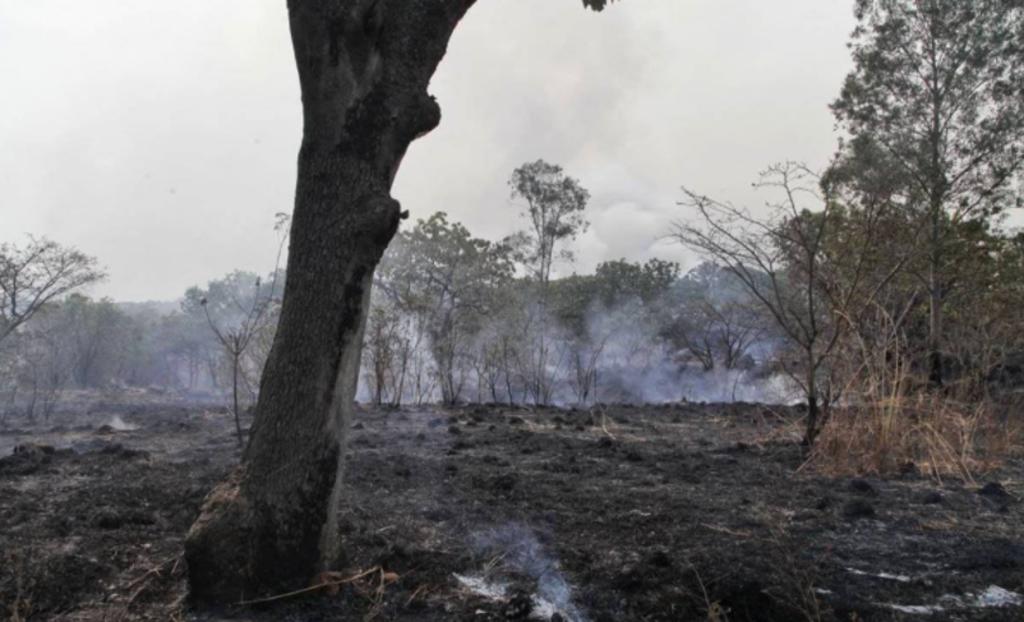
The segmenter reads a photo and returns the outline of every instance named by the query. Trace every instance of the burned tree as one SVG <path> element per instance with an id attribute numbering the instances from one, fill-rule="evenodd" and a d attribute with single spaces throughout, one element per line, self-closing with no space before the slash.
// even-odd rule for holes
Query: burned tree
<path id="1" fill-rule="evenodd" d="M 771 216 L 759 219 L 744 208 L 721 202 L 684 188 L 686 200 L 680 204 L 694 208 L 699 216 L 697 223 L 676 223 L 673 236 L 679 241 L 727 270 L 762 309 L 795 352 L 792 362 L 783 356 L 784 369 L 805 396 L 808 411 L 803 442 L 811 446 L 831 412 L 829 408 L 843 388 L 834 381 L 831 365 L 845 332 L 857 327 L 883 287 L 903 268 L 908 255 L 878 258 L 873 252 L 891 206 L 887 203 L 843 204 L 828 179 L 824 180 L 802 164 L 789 162 L 770 166 L 755 186 L 780 193 L 781 199 L 770 204 Z"/>
<path id="2" fill-rule="evenodd" d="M 213 334 L 223 350 L 231 369 L 232 409 L 239 448 L 243 445 L 243 433 L 241 425 L 239 391 L 243 361 L 248 349 L 267 323 L 274 300 L 274 280 L 268 288 L 258 276 L 251 287 L 247 287 L 247 275 L 237 271 L 220 282 L 211 282 L 208 291 L 205 296 L 195 288 L 186 293 L 186 300 L 194 300 L 198 295 L 198 303 Z M 244 294 L 238 296 L 240 288 Z"/>
<path id="3" fill-rule="evenodd" d="M 408 145 L 440 124 L 440 107 L 426 91 L 454 30 L 474 0 L 289 0 L 289 18 L 302 96 L 304 124 L 286 278 L 279 326 L 263 375 L 250 438 L 240 467 L 209 495 L 187 537 L 186 550 L 192 594 L 197 601 L 233 602 L 247 596 L 302 584 L 335 561 L 338 550 L 337 517 L 346 434 L 353 407 L 363 333 L 374 270 L 403 216 L 399 204 L 389 192 Z M 607 0 L 583 0 L 590 8 L 602 9 Z"/>

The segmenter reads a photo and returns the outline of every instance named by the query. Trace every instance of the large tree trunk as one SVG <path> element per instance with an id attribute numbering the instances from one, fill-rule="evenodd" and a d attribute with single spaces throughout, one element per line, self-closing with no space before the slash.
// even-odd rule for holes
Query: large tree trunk
<path id="1" fill-rule="evenodd" d="M 440 110 L 426 90 L 453 30 L 473 0 L 289 0 L 290 23 L 303 100 L 304 126 L 286 280 L 279 327 L 264 371 L 250 439 L 239 468 L 210 494 L 185 543 L 191 593 L 196 601 L 230 602 L 302 585 L 336 560 L 338 551 L 336 521 L 345 442 L 357 382 L 361 345 L 373 272 L 401 217 L 399 204 L 388 194 L 407 145 L 439 124 Z"/>

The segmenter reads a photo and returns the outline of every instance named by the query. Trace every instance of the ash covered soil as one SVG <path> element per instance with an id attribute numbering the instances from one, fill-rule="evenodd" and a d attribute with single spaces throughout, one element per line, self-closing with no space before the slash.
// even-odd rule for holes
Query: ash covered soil
<path id="1" fill-rule="evenodd" d="M 182 540 L 206 493 L 238 460 L 231 418 L 223 409 L 148 399 L 81 405 L 34 425 L 11 419 L 0 437 L 0 619 L 77 620 L 594 620 L 1024 620 L 1023 462 L 1016 460 L 972 483 L 936 481 L 909 470 L 898 478 L 828 478 L 801 470 L 802 452 L 792 435 L 799 410 L 753 405 L 610 406 L 576 410 L 468 406 L 455 409 L 359 410 L 351 437 L 347 474 L 348 502 L 341 513 L 346 553 L 336 574 L 320 578 L 332 586 L 299 595 L 212 612 L 191 610 L 186 603 Z"/>

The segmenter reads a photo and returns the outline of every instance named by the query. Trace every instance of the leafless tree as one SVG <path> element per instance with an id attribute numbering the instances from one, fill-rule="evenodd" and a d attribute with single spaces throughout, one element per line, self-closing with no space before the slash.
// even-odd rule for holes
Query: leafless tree
<path id="1" fill-rule="evenodd" d="M 866 204 L 856 212 L 855 227 L 843 226 L 844 245 L 837 243 L 835 237 L 850 213 L 840 207 L 828 184 L 822 184 L 819 175 L 802 164 L 790 162 L 769 166 L 755 186 L 778 193 L 782 198 L 768 204 L 770 215 L 759 219 L 745 209 L 707 197 L 685 188 L 686 200 L 680 204 L 697 209 L 698 223 L 676 223 L 674 238 L 729 270 L 768 314 L 799 355 L 794 362 L 783 356 L 784 368 L 806 396 L 808 411 L 804 441 L 810 446 L 825 423 L 842 388 L 835 383 L 829 364 L 845 331 L 860 320 L 872 305 L 876 295 L 904 265 L 907 255 L 885 259 L 882 268 L 875 265 L 871 242 L 878 234 L 885 204 Z"/>
<path id="2" fill-rule="evenodd" d="M 227 279 L 222 288 L 219 312 L 211 314 L 209 299 L 204 296 L 199 301 L 209 326 L 226 353 L 231 368 L 232 386 L 232 410 L 236 427 L 238 446 L 242 447 L 244 443 L 240 420 L 239 388 L 244 382 L 242 364 L 245 356 L 251 345 L 267 332 L 273 330 L 273 309 L 280 303 L 276 296 L 280 272 L 279 267 L 290 224 L 290 217 L 279 212 L 276 216 L 275 229 L 280 235 L 274 271 L 272 272 L 269 285 L 265 285 L 260 277 L 256 278 L 250 294 L 241 298 Z"/>
<path id="3" fill-rule="evenodd" d="M 611 335 L 606 334 L 592 340 L 594 343 L 574 343 L 571 347 L 569 366 L 570 366 L 569 383 L 579 405 L 585 405 L 591 400 L 596 398 L 597 390 L 599 362 L 605 346 Z"/>
<path id="4" fill-rule="evenodd" d="M 390 404 L 396 406 L 401 404 L 405 376 L 408 368 L 410 352 L 410 338 L 403 333 L 403 318 L 399 310 L 392 305 L 384 304 L 375 304 L 371 309 L 367 324 L 367 330 L 364 347 L 363 374 L 369 390 L 371 402 L 376 405 Z"/>
<path id="5" fill-rule="evenodd" d="M 258 277 L 253 286 L 253 294 L 246 303 L 231 295 L 230 301 L 239 318 L 233 325 L 221 325 L 210 312 L 208 299 L 204 297 L 200 301 L 210 328 L 228 356 L 232 378 L 232 410 L 235 422 L 238 446 L 242 447 L 244 442 L 240 419 L 239 389 L 241 380 L 240 376 L 243 357 L 257 334 L 263 329 L 265 320 L 273 302 L 274 282 L 269 287 L 269 291 L 264 290 L 264 285 Z"/>

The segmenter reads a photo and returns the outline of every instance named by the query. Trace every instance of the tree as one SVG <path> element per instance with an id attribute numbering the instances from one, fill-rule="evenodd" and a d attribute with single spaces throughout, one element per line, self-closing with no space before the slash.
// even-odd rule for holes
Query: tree
<path id="1" fill-rule="evenodd" d="M 927 233 L 925 272 L 921 277 L 928 294 L 929 379 L 935 386 L 943 383 L 944 306 L 952 286 L 949 240 L 960 223 L 973 218 L 987 219 L 1014 202 L 1012 185 L 1024 166 L 1024 26 L 1024 8 L 1020 3 L 1001 0 L 858 0 L 856 14 L 859 23 L 851 38 L 854 66 L 832 108 L 838 122 L 853 138 L 843 148 L 844 159 L 854 161 L 871 155 L 875 165 L 895 166 L 905 179 L 907 207 L 916 213 Z"/>
<path id="2" fill-rule="evenodd" d="M 221 386 L 218 376 L 218 360 L 224 348 L 211 334 L 209 322 L 206 318 L 206 313 L 200 302 L 204 295 L 203 290 L 196 287 L 187 289 L 179 304 L 179 311 L 163 318 L 161 329 L 169 343 L 170 354 L 184 363 L 187 380 L 186 385 L 191 391 L 204 385 L 215 390 Z"/>
<path id="3" fill-rule="evenodd" d="M 238 444 L 241 448 L 244 442 L 240 415 L 239 390 L 242 379 L 244 359 L 255 339 L 264 330 L 272 316 L 271 310 L 275 303 L 276 280 L 272 277 L 270 285 L 265 284 L 259 276 L 237 271 L 220 280 L 211 282 L 205 292 L 193 287 L 186 292 L 185 300 L 187 304 L 201 308 L 208 325 L 227 357 L 231 372 L 232 406 Z"/>
<path id="4" fill-rule="evenodd" d="M 402 334 L 403 330 L 402 313 L 389 301 L 382 304 L 374 300 L 368 317 L 363 356 L 363 375 L 369 389 L 371 402 L 379 406 L 387 403 L 397 406 L 401 404 L 405 378 L 409 362 L 411 346 L 410 339 Z"/>
<path id="5" fill-rule="evenodd" d="M 241 428 L 239 394 L 240 384 L 244 384 L 251 394 L 256 394 L 247 379 L 246 362 L 257 377 L 262 372 L 268 352 L 267 342 L 272 340 L 276 328 L 278 301 L 276 296 L 282 275 L 279 267 L 291 220 L 287 214 L 276 213 L 274 228 L 280 235 L 274 270 L 266 281 L 250 273 L 236 271 L 221 280 L 209 282 L 207 291 L 194 287 L 187 290 L 182 306 L 187 315 L 198 316 L 200 311 L 227 357 L 231 372 L 232 406 L 239 448 L 243 446 L 243 434 Z"/>
<path id="6" fill-rule="evenodd" d="M 401 308 L 422 318 L 427 331 L 444 404 L 458 403 L 466 381 L 470 341 L 480 329 L 485 319 L 497 310 L 495 291 L 509 285 L 513 275 L 513 265 L 509 249 L 504 245 L 473 237 L 461 223 L 449 223 L 445 212 L 439 212 L 424 220 L 420 220 L 411 231 L 399 234 L 379 272 L 381 289 L 396 301 Z"/>
<path id="7" fill-rule="evenodd" d="M 84 388 L 101 387 L 120 376 L 123 366 L 124 357 L 129 353 L 131 344 L 131 319 L 108 298 L 95 301 L 79 294 L 72 294 L 55 309 L 60 322 L 54 336 L 66 340 L 65 348 L 68 352 L 71 378 L 77 386 Z"/>
<path id="8" fill-rule="evenodd" d="M 678 264 L 657 259 L 634 263 L 621 259 L 599 263 L 593 275 L 574 275 L 552 281 L 549 286 L 549 313 L 558 330 L 553 334 L 564 342 L 562 359 L 566 359 L 566 383 L 580 405 L 598 397 L 599 375 L 611 379 L 632 374 L 625 369 L 645 368 L 661 351 L 657 326 L 666 297 L 678 275 Z M 610 361 L 615 369 L 606 368 Z M 626 398 L 623 393 L 616 398 Z"/>
<path id="9" fill-rule="evenodd" d="M 527 233 L 526 240 L 528 247 L 526 258 L 534 277 L 543 290 L 549 282 L 557 245 L 564 241 L 574 239 L 589 226 L 584 214 L 590 193 L 581 186 L 577 180 L 566 175 L 560 166 L 538 160 L 515 169 L 509 181 L 513 198 L 520 198 L 526 201 L 527 207 L 524 215 L 529 219 L 531 228 Z M 561 255 L 565 258 L 571 258 L 571 253 L 563 249 Z"/>
<path id="10" fill-rule="evenodd" d="M 70 378 L 72 365 L 69 359 L 66 315 L 58 305 L 48 305 L 33 316 L 31 320 L 8 341 L 16 348 L 16 369 L 20 368 L 20 373 L 15 375 L 14 382 L 25 386 L 27 390 L 27 402 L 24 408 L 24 415 L 32 421 L 39 411 L 46 420 L 56 404 L 58 393 Z"/>
<path id="11" fill-rule="evenodd" d="M 764 318 L 743 286 L 728 270 L 710 262 L 702 262 L 678 282 L 671 295 L 671 302 L 663 312 L 667 316 L 662 325 L 662 335 L 698 362 L 704 371 L 713 371 L 719 364 L 726 369 L 735 369 L 746 359 L 748 350 L 764 332 Z"/>
<path id="12" fill-rule="evenodd" d="M 607 308 L 620 303 L 626 298 L 636 298 L 646 305 L 651 306 L 666 294 L 679 275 L 679 266 L 675 263 L 653 258 L 642 264 L 628 262 L 623 259 L 603 262 L 596 267 L 595 274 L 596 294 L 600 302 Z"/>
<path id="13" fill-rule="evenodd" d="M 794 362 L 783 356 L 784 368 L 803 392 L 808 406 L 804 442 L 811 446 L 829 416 L 831 403 L 837 398 L 840 387 L 833 383 L 830 364 L 842 336 L 873 304 L 878 293 L 899 271 L 907 257 L 885 257 L 882 266 L 876 264 L 873 244 L 880 231 L 887 204 L 868 204 L 849 223 L 831 186 L 802 164 L 786 163 L 770 166 L 756 186 L 780 193 L 781 199 L 769 204 L 773 211 L 769 218 L 757 219 L 748 210 L 715 200 L 684 188 L 687 198 L 682 204 L 697 209 L 699 224 L 677 223 L 674 237 L 729 271 L 765 312 L 797 352 Z"/>
<path id="14" fill-rule="evenodd" d="M 541 404 L 549 404 L 553 390 L 553 384 L 549 368 L 551 364 L 550 340 L 547 334 L 549 283 L 558 245 L 575 238 L 589 226 L 584 213 L 590 194 L 575 179 L 566 175 L 560 166 L 538 160 L 515 169 L 509 181 L 512 197 L 526 200 L 525 217 L 530 221 L 530 229 L 517 236 L 523 260 L 537 285 L 538 308 L 532 323 L 535 327 L 528 386 L 535 402 Z M 558 255 L 567 260 L 572 260 L 572 252 L 563 248 Z"/>
<path id="15" fill-rule="evenodd" d="M 453 32 L 474 0 L 289 0 L 289 18 L 302 98 L 304 123 L 286 279 L 278 328 L 263 375 L 250 438 L 240 467 L 211 493 L 185 541 L 191 591 L 196 600 L 231 602 L 248 595 L 295 586 L 336 562 L 338 551 L 337 507 L 340 501 L 345 440 L 353 410 L 362 341 L 374 270 L 404 215 L 390 191 L 404 153 L 412 141 L 438 126 L 441 108 L 426 91 Z M 584 5 L 599 11 L 606 0 L 584 0 Z"/>
<path id="16" fill-rule="evenodd" d="M 66 294 L 103 279 L 106 274 L 98 267 L 95 259 L 71 247 L 64 247 L 46 238 L 31 238 L 23 248 L 13 244 L 0 244 L 0 343 L 9 336 L 48 303 Z"/>

